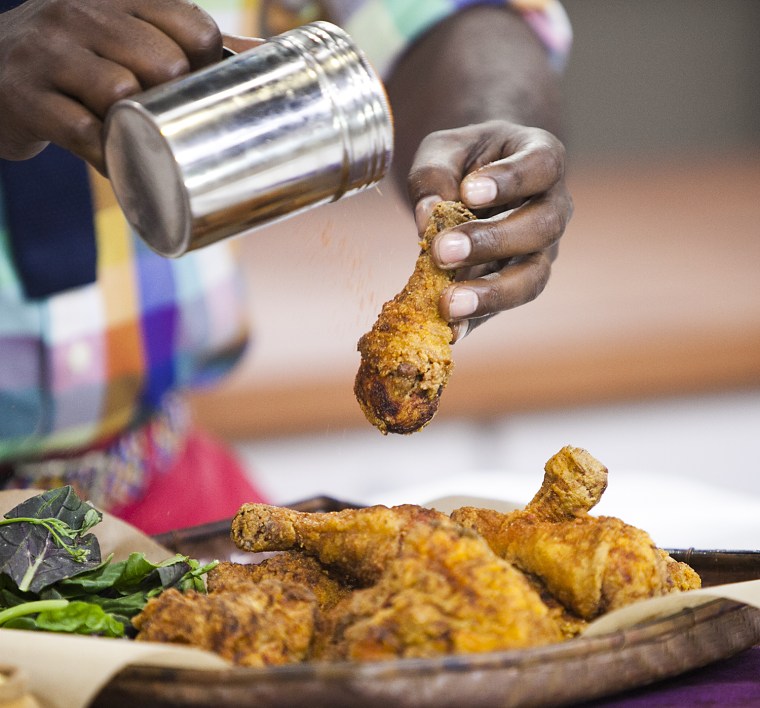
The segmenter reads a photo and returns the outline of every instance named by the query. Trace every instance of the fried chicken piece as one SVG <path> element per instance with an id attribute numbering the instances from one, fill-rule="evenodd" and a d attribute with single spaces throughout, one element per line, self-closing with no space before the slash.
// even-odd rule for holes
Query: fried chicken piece
<path id="1" fill-rule="evenodd" d="M 228 592 L 244 593 L 253 585 L 258 582 L 258 578 L 254 577 L 252 570 L 256 568 L 258 564 L 245 564 L 226 561 L 219 563 L 206 574 L 206 587 L 209 594 Z"/>
<path id="2" fill-rule="evenodd" d="M 376 661 L 396 658 L 427 657 L 449 654 L 483 652 L 542 645 L 563 639 L 558 622 L 522 573 L 495 555 L 482 538 L 444 519 L 413 520 L 404 535 L 395 558 L 391 558 L 375 585 L 355 592 L 328 615 L 328 630 L 315 643 L 316 658 L 326 660 Z"/>
<path id="3" fill-rule="evenodd" d="M 319 559 L 321 563 L 333 567 L 357 584 L 366 585 L 373 583 L 380 577 L 389 560 L 397 555 L 403 534 L 413 521 L 419 520 L 426 522 L 448 518 L 439 512 L 413 505 L 405 505 L 389 508 L 381 505 L 359 509 L 350 509 L 334 512 L 318 513 L 300 512 L 285 508 L 263 504 L 244 504 L 233 519 L 231 535 L 235 544 L 242 550 L 250 552 L 300 550 Z"/>
<path id="4" fill-rule="evenodd" d="M 432 261 L 429 251 L 432 238 L 441 231 L 476 218 L 459 202 L 440 202 L 434 209 L 420 244 L 421 250 L 413 273 L 403 290 L 392 300 L 384 304 L 377 320 L 369 332 L 361 337 L 358 343 L 361 360 L 354 387 L 355 395 L 366 418 L 384 434 L 393 433 L 409 434 L 422 429 L 436 413 L 442 391 L 453 369 L 451 345 L 452 333 L 450 326 L 439 314 L 439 301 L 443 290 L 453 281 L 454 271 L 441 270 Z"/>
<path id="5" fill-rule="evenodd" d="M 580 448 L 565 446 L 547 461 L 544 468 L 545 472 L 541 487 L 524 509 L 505 514 L 485 508 L 463 507 L 452 512 L 451 518 L 464 526 L 475 529 L 488 539 L 496 553 L 503 557 L 506 551 L 500 544 L 503 530 L 511 521 L 529 516 L 537 521 L 541 520 L 551 522 L 570 520 L 589 511 L 597 504 L 606 488 L 608 469 L 586 451 Z"/>
<path id="6" fill-rule="evenodd" d="M 588 625 L 588 621 L 582 618 L 570 610 L 557 600 L 549 591 L 541 579 L 534 575 L 525 572 L 525 576 L 539 595 L 541 599 L 547 607 L 551 616 L 557 624 L 564 639 L 570 639 L 580 635 Z"/>
<path id="7" fill-rule="evenodd" d="M 665 594 L 672 589 L 666 564 L 652 540 L 646 533 L 615 518 L 586 516 L 567 521 L 552 523 L 532 521 L 529 517 L 514 520 L 508 525 L 499 541 L 505 557 L 522 569 L 540 577 L 555 597 L 567 607 L 585 619 L 591 619 L 598 615 L 641 599 Z"/>
<path id="8" fill-rule="evenodd" d="M 315 657 L 331 660 L 346 658 L 365 660 L 407 656 L 430 656 L 451 651 L 466 652 L 542 644 L 562 639 L 558 625 L 526 578 L 508 563 L 497 557 L 482 538 L 451 521 L 445 514 L 413 505 L 390 507 L 381 506 L 327 513 L 305 513 L 259 504 L 245 504 L 233 521 L 232 539 L 243 550 L 266 551 L 298 548 L 363 586 L 327 613 L 327 627 L 315 641 Z"/>
<path id="9" fill-rule="evenodd" d="M 525 512 L 531 513 L 548 521 L 557 521 L 571 519 L 577 515 L 588 512 L 598 503 L 607 487 L 608 469 L 584 449 L 569 446 L 565 446 L 547 461 L 544 469 L 545 473 L 540 489 L 526 507 Z"/>
<path id="10" fill-rule="evenodd" d="M 701 588 L 701 579 L 697 572 L 686 563 L 674 560 L 664 549 L 657 549 L 666 565 L 669 578 L 673 592 L 684 591 Z"/>
<path id="11" fill-rule="evenodd" d="M 587 513 L 597 502 L 606 486 L 607 469 L 586 452 L 575 448 L 564 448 L 547 463 L 545 477 L 541 489 L 524 510 L 503 514 L 490 510 L 465 507 L 452 512 L 452 519 L 483 536 L 497 555 L 510 561 L 523 571 L 537 576 L 563 605 L 585 620 L 638 600 L 680 590 L 699 587 L 699 577 L 692 569 L 676 562 L 654 544 L 648 534 L 613 517 L 593 517 Z"/>
<path id="12" fill-rule="evenodd" d="M 272 579 L 267 579 L 243 592 L 224 592 L 208 595 L 191 591 L 183 593 L 171 588 L 148 602 L 142 612 L 132 619 L 132 623 L 138 629 L 137 640 L 167 642 L 194 646 L 214 652 L 238 665 L 253 667 L 261 667 L 300 662 L 308 657 L 313 638 L 317 612 L 317 602 L 313 594 L 304 588 Z"/>
<path id="13" fill-rule="evenodd" d="M 221 592 L 246 592 L 251 586 L 262 582 L 266 579 L 274 579 L 290 584 L 299 585 L 309 589 L 314 595 L 321 610 L 330 609 L 350 594 L 351 588 L 343 583 L 312 557 L 297 552 L 282 552 L 265 559 L 257 564 L 242 564 L 230 562 L 221 562 L 207 574 L 207 587 L 210 594 Z"/>

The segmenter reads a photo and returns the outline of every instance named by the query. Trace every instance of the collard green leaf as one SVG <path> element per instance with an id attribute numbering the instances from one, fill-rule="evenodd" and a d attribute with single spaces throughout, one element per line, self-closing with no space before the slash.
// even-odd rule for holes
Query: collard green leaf
<path id="1" fill-rule="evenodd" d="M 155 589 L 160 590 L 167 587 L 173 587 L 191 568 L 188 557 L 178 554 L 158 564 L 149 561 L 142 552 L 133 552 L 125 561 L 113 562 L 109 559 L 100 566 L 71 578 L 60 581 L 57 586 L 62 593 L 68 597 L 81 593 L 100 593 L 105 592 L 110 596 L 131 594 L 138 591 L 148 592 Z"/>
<path id="2" fill-rule="evenodd" d="M 113 562 L 110 556 L 98 566 L 70 578 L 63 579 L 56 584 L 56 588 L 64 597 L 73 597 L 78 595 L 95 594 L 106 591 L 112 588 L 122 575 L 127 561 Z"/>
<path id="3" fill-rule="evenodd" d="M 103 517 L 97 510 L 79 498 L 69 485 L 32 497 L 5 514 L 5 521 L 0 521 L 0 571 L 14 580 L 20 590 L 37 592 L 63 578 L 69 577 L 99 565 L 101 561 L 99 545 L 95 536 L 86 532 Z"/>
<path id="4" fill-rule="evenodd" d="M 220 563 L 216 560 L 201 566 L 199 560 L 188 558 L 187 561 L 191 569 L 181 577 L 175 587 L 183 592 L 191 590 L 201 593 L 206 593 L 206 585 L 203 577 L 211 570 Z"/>
<path id="5" fill-rule="evenodd" d="M 158 567 L 156 571 L 160 580 L 160 584 L 163 589 L 166 589 L 177 586 L 183 578 L 191 569 L 186 557 L 171 563 L 165 563 Z"/>
<path id="6" fill-rule="evenodd" d="M 0 574 L 0 610 L 33 600 L 40 599 L 35 594 L 29 593 L 23 593 L 19 591 L 15 582 L 7 576 Z"/>
<path id="7" fill-rule="evenodd" d="M 3 624 L 3 628 L 9 629 L 28 630 L 37 630 L 36 621 L 36 617 L 30 616 L 24 616 L 22 617 L 15 618 Z"/>
<path id="8" fill-rule="evenodd" d="M 49 490 L 26 500 L 5 514 L 5 518 L 31 517 L 40 519 L 47 518 L 56 518 L 62 520 L 74 529 L 87 532 L 102 519 L 102 514 L 85 501 L 81 500 L 70 485 Z"/>
<path id="9" fill-rule="evenodd" d="M 114 584 L 114 588 L 120 592 L 124 593 L 131 592 L 139 588 L 147 590 L 157 587 L 161 587 L 160 578 L 156 572 L 162 564 L 155 564 L 151 562 L 141 553 L 132 553 L 128 558 L 122 575 Z M 170 563 L 175 562 L 176 558 L 173 558 L 166 562 Z"/>
<path id="10" fill-rule="evenodd" d="M 124 637 L 124 625 L 109 614 L 96 604 L 76 601 L 62 608 L 40 612 L 36 620 L 37 629 L 51 631 L 90 635 L 97 635 L 111 637 Z"/>
<path id="11" fill-rule="evenodd" d="M 89 601 L 97 604 L 110 614 L 122 617 L 131 618 L 140 612 L 144 607 L 147 601 L 146 592 L 137 592 L 132 594 L 109 598 L 96 595 L 90 596 Z"/>

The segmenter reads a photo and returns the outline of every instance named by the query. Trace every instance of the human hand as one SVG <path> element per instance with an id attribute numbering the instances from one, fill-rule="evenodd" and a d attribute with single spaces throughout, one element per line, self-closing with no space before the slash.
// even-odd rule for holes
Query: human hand
<path id="1" fill-rule="evenodd" d="M 33 157 L 51 141 L 81 157 L 103 172 L 102 129 L 106 112 L 115 101 L 217 61 L 222 58 L 222 35 L 211 17 L 191 2 L 183 0 L 28 0 L 20 6 L 0 15 L 0 159 L 22 159 Z"/>
<path id="2" fill-rule="evenodd" d="M 485 123 L 431 133 L 420 144 L 408 177 L 408 186 L 418 226 L 421 232 L 435 203 L 442 200 L 461 200 L 481 218 L 437 235 L 431 246 L 432 259 L 443 269 L 457 269 L 456 282 L 444 291 L 440 303 L 441 315 L 453 325 L 455 341 L 498 312 L 516 307 L 535 299 L 545 287 L 558 249 L 558 243 L 572 214 L 573 204 L 564 180 L 565 148 L 555 136 L 541 129 L 526 127 L 505 121 L 490 121 Z"/>

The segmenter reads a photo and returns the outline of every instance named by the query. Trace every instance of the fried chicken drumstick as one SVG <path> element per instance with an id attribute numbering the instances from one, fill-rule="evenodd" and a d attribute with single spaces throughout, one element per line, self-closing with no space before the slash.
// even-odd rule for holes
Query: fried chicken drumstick
<path id="1" fill-rule="evenodd" d="M 475 219 L 474 215 L 458 202 L 441 202 L 434 208 L 421 243 L 421 250 L 414 271 L 405 287 L 394 299 L 386 303 L 371 330 L 360 338 L 358 344 L 361 360 L 354 387 L 355 395 L 367 419 L 383 433 L 413 433 L 424 427 L 436 413 L 442 391 L 453 369 L 451 346 L 452 330 L 439 313 L 438 306 L 442 292 L 453 280 L 454 272 L 440 269 L 432 261 L 429 251 L 432 238 L 441 231 Z"/>
<path id="2" fill-rule="evenodd" d="M 366 661 L 402 657 L 429 657 L 445 653 L 476 652 L 532 646 L 558 641 L 563 637 L 558 624 L 527 579 L 510 564 L 497 557 L 482 538 L 455 523 L 439 512 L 412 505 L 388 508 L 382 506 L 328 513 L 302 513 L 260 504 L 245 505 L 233 521 L 233 539 L 240 548 L 253 551 L 300 550 L 362 586 L 325 613 L 323 628 L 315 641 L 314 658 L 330 660 L 349 659 Z"/>
<path id="3" fill-rule="evenodd" d="M 551 594 L 566 607 L 584 619 L 592 619 L 600 614 L 648 597 L 700 587 L 699 577 L 689 566 L 675 561 L 655 545 L 647 533 L 612 517 L 593 517 L 588 512 L 597 502 L 606 485 L 607 469 L 586 452 L 577 448 L 564 448 L 547 463 L 544 481 L 540 490 L 524 510 L 503 514 L 492 510 L 464 507 L 453 512 L 452 519 L 480 534 L 497 554 L 515 564 L 518 568 L 539 578 Z"/>
<path id="4" fill-rule="evenodd" d="M 377 581 L 390 559 L 396 556 L 405 531 L 413 522 L 428 523 L 433 521 L 451 523 L 446 516 L 438 512 L 414 505 L 403 505 L 391 508 L 380 506 L 323 513 L 309 513 L 263 504 L 244 504 L 233 519 L 231 531 L 232 540 L 242 551 L 257 552 L 298 550 L 316 558 L 324 565 L 335 568 L 361 585 L 368 585 Z"/>

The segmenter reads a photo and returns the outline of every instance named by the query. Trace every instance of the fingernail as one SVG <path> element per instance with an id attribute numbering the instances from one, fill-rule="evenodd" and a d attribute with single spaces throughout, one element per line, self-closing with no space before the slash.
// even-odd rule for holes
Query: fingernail
<path id="1" fill-rule="evenodd" d="M 469 177 L 464 180 L 461 187 L 462 195 L 465 202 L 472 206 L 478 206 L 492 203 L 496 199 L 498 192 L 496 183 L 491 177 L 479 176 L 477 177 Z"/>
<path id="2" fill-rule="evenodd" d="M 478 298 L 475 292 L 466 288 L 457 288 L 452 295 L 449 306 L 449 316 L 454 319 L 464 318 L 474 313 L 478 305 Z"/>
<path id="3" fill-rule="evenodd" d="M 423 198 L 415 205 L 415 219 L 418 231 L 421 233 L 426 229 L 430 216 L 435 205 L 444 200 L 439 195 L 432 195 Z"/>
<path id="4" fill-rule="evenodd" d="M 472 249 L 470 238 L 461 232 L 453 231 L 440 236 L 434 243 L 437 259 L 441 265 L 455 265 L 464 262 L 470 254 Z"/>
<path id="5" fill-rule="evenodd" d="M 470 323 L 470 319 L 466 319 L 450 324 L 452 331 L 452 344 L 461 340 L 469 334 Z"/>

